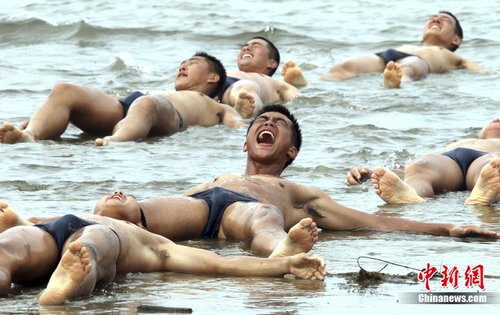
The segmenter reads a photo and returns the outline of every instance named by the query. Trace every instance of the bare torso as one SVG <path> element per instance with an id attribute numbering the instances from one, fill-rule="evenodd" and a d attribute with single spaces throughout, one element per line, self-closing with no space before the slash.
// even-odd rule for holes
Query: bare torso
<path id="1" fill-rule="evenodd" d="M 472 149 L 480 151 L 489 152 L 500 152 L 500 139 L 494 138 L 496 139 L 485 139 L 468 138 L 462 139 L 457 141 L 450 144 L 445 147 L 445 151 L 449 151 L 460 147 Z"/>
<path id="2" fill-rule="evenodd" d="M 462 68 L 462 64 L 464 59 L 458 55 L 445 48 L 440 47 L 436 46 L 424 46 L 408 45 L 404 45 L 397 48 L 397 50 L 413 55 L 417 56 L 425 60 L 429 67 L 431 73 L 442 73 L 451 70 L 455 69 Z"/>
<path id="3" fill-rule="evenodd" d="M 299 95 L 299 92 L 297 88 L 285 82 L 274 79 L 266 75 L 258 73 L 249 73 L 241 71 L 232 71 L 228 72 L 228 76 L 234 77 L 243 80 L 247 80 L 253 82 L 258 88 L 260 98 L 265 103 L 273 103 L 288 100 Z M 240 81 L 238 81 L 226 90 L 223 97 L 223 103 L 230 104 L 229 97 L 232 87 Z"/>
<path id="4" fill-rule="evenodd" d="M 225 174 L 216 178 L 211 182 L 197 186 L 186 193 L 187 195 L 215 187 L 221 187 L 236 192 L 248 195 L 258 200 L 262 203 L 274 206 L 282 213 L 285 219 L 285 225 L 289 226 L 297 223 L 297 219 L 311 215 L 311 210 L 308 204 L 318 198 L 317 191 L 313 189 L 300 185 L 294 183 L 280 177 L 268 175 Z M 231 211 L 233 204 L 226 210 Z"/>

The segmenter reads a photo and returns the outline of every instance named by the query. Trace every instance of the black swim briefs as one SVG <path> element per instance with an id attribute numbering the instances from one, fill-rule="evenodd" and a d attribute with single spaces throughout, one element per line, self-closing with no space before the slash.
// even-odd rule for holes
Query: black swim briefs
<path id="1" fill-rule="evenodd" d="M 86 226 L 97 224 L 94 222 L 88 221 L 71 214 L 65 215 L 53 221 L 49 222 L 33 225 L 49 233 L 55 240 L 57 245 L 58 251 L 58 258 L 60 258 L 62 254 L 63 247 L 66 240 L 74 233 L 78 230 Z"/>
<path id="2" fill-rule="evenodd" d="M 385 65 L 391 61 L 397 62 L 399 60 L 404 58 L 414 56 L 394 49 L 389 49 L 387 50 L 382 52 L 374 53 L 378 56 L 381 57 L 384 61 Z"/>
<path id="3" fill-rule="evenodd" d="M 465 181 L 468 169 L 473 162 L 478 158 L 489 153 L 466 148 L 458 148 L 441 154 L 452 159 L 457 163 L 461 170 L 463 175 L 464 181 L 464 188 L 465 186 Z"/>
<path id="4" fill-rule="evenodd" d="M 207 203 L 209 210 L 209 215 L 207 224 L 201 236 L 204 238 L 217 238 L 218 233 L 224 212 L 228 206 L 236 202 L 258 202 L 258 200 L 249 196 L 235 192 L 219 187 L 215 187 L 210 189 L 190 195 L 190 197 L 203 200 Z"/>
<path id="5" fill-rule="evenodd" d="M 124 117 L 126 116 L 129 109 L 133 102 L 138 98 L 145 95 L 144 93 L 137 91 L 134 92 L 123 98 L 120 98 L 119 101 L 122 105 L 124 110 Z"/>
<path id="6" fill-rule="evenodd" d="M 147 95 L 143 93 L 138 91 L 135 91 L 126 97 L 119 99 L 119 101 L 122 105 L 124 110 L 124 116 L 126 116 L 130 107 L 135 100 L 140 97 L 145 95 Z M 184 120 L 176 108 L 176 112 L 178 116 L 179 120 L 179 129 L 182 129 L 184 126 Z"/>

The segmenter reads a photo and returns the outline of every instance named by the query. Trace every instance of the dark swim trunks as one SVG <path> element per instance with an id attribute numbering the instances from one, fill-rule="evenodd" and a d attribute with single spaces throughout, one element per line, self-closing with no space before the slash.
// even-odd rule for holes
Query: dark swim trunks
<path id="1" fill-rule="evenodd" d="M 219 101 L 222 101 L 223 96 L 227 89 L 233 84 L 238 81 L 239 81 L 239 79 L 234 77 L 230 77 L 228 76 L 225 81 L 223 87 L 220 92 L 219 92 L 217 96 Z"/>
<path id="2" fill-rule="evenodd" d="M 119 101 L 122 105 L 124 110 L 124 117 L 126 116 L 130 107 L 135 100 L 140 97 L 145 95 L 147 95 L 143 93 L 138 91 L 135 91 L 126 97 L 119 99 Z M 177 110 L 176 110 L 179 120 L 179 129 L 182 129 L 184 126 L 184 122 L 183 118 Z"/>
<path id="3" fill-rule="evenodd" d="M 258 202 L 258 200 L 246 195 L 235 192 L 219 187 L 215 187 L 208 190 L 196 193 L 189 196 L 191 197 L 204 200 L 207 204 L 209 209 L 209 215 L 207 224 L 201 236 L 204 238 L 217 238 L 223 214 L 227 207 L 236 202 Z"/>
<path id="4" fill-rule="evenodd" d="M 385 65 L 391 61 L 397 62 L 399 60 L 404 58 L 413 56 L 413 55 L 398 51 L 399 50 L 392 49 L 388 49 L 388 50 L 381 52 L 376 53 L 377 56 L 381 57 L 384 61 Z"/>
<path id="5" fill-rule="evenodd" d="M 35 226 L 49 233 L 55 240 L 57 245 L 58 251 L 58 257 L 60 258 L 62 254 L 63 247 L 65 242 L 68 238 L 70 236 L 78 230 L 86 226 L 92 225 L 97 223 L 85 220 L 78 217 L 74 215 L 68 214 L 70 215 L 65 215 L 53 221 L 34 225 Z"/>
<path id="6" fill-rule="evenodd" d="M 489 153 L 466 148 L 458 148 L 441 154 L 452 159 L 457 163 L 461 170 L 464 178 L 464 188 L 465 186 L 465 181 L 468 169 L 473 162 L 478 158 Z"/>
<path id="7" fill-rule="evenodd" d="M 124 110 L 124 117 L 126 116 L 129 109 L 133 102 L 138 98 L 145 95 L 144 93 L 137 91 L 134 92 L 123 98 L 120 98 L 119 101 L 122 105 Z"/>

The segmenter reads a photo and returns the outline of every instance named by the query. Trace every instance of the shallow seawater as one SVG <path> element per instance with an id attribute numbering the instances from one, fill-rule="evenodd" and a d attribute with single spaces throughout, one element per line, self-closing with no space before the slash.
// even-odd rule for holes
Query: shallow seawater
<path id="1" fill-rule="evenodd" d="M 387 206 L 377 197 L 368 183 L 357 187 L 346 187 L 343 182 L 347 169 L 355 165 L 396 167 L 426 153 L 440 152 L 446 144 L 456 139 L 475 136 L 482 126 L 499 116 L 500 94 L 498 87 L 500 75 L 499 7 L 496 1 L 474 4 L 464 1 L 418 1 L 393 3 L 377 0 L 339 1 L 263 1 L 226 3 L 214 1 L 131 1 L 116 3 L 94 0 L 84 2 L 27 0 L 0 4 L 0 122 L 22 123 L 41 105 L 55 82 L 71 82 L 91 85 L 107 92 L 125 94 L 129 91 L 172 89 L 175 70 L 180 62 L 200 49 L 221 58 L 229 71 L 236 68 L 236 54 L 240 45 L 255 34 L 271 37 L 280 49 L 283 61 L 293 59 L 303 68 L 310 85 L 301 90 L 302 96 L 287 103 L 302 125 L 304 141 L 300 155 L 284 174 L 290 180 L 322 188 L 341 204 L 367 212 L 431 222 L 478 225 L 500 232 L 500 206 L 482 207 L 464 206 L 467 192 L 447 193 L 419 205 Z M 499 244 L 495 241 L 469 238 L 464 239 L 400 233 L 322 231 L 313 253 L 324 257 L 329 272 L 323 283 L 286 278 L 241 278 L 196 276 L 171 273 L 131 274 L 118 277 L 113 285 L 99 287 L 91 298 L 78 300 L 56 307 L 40 307 L 36 299 L 43 287 L 14 287 L 10 296 L 0 299 L 0 313 L 135 313 L 140 305 L 191 308 L 194 313 L 242 314 L 385 313 L 433 313 L 478 311 L 492 314 L 496 305 L 432 305 L 402 304 L 400 298 L 401 293 L 425 291 L 424 284 L 410 279 L 383 282 L 366 287 L 351 281 L 347 275 L 360 271 L 358 263 L 367 271 L 379 271 L 386 263 L 362 257 L 367 256 L 419 269 L 427 265 L 456 267 L 463 273 L 467 266 L 485 265 L 485 292 L 500 294 Z M 226 172 L 243 172 L 246 159 L 242 149 L 245 131 L 219 126 L 208 128 L 196 127 L 169 137 L 96 148 L 90 138 L 71 125 L 60 140 L 0 146 L 0 196 L 24 216 L 50 216 L 68 213 L 92 213 L 96 199 L 118 187 L 141 198 L 182 193 L 191 187 Z M 457 53 L 484 66 L 488 70 L 482 73 L 459 71 L 430 76 L 424 80 L 406 84 L 398 90 L 384 89 L 380 74 L 368 75 L 344 82 L 329 82 L 317 80 L 332 64 L 352 55 L 370 53 L 404 44 L 419 44 L 425 18 L 441 9 L 450 10 L 458 16 L 464 29 L 464 42 Z M 224 255 L 251 255 L 246 244 L 227 241 L 196 240 L 181 243 L 213 250 Z M 432 291 L 468 292 L 461 277 L 458 289 L 443 288 L 438 280 L 431 280 Z M 396 276 L 405 276 L 414 269 L 389 265 L 381 271 Z"/>

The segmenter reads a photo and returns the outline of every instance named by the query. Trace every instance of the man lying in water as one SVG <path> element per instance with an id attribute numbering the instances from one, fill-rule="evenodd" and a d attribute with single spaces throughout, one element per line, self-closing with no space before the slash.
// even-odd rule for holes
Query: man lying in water
<path id="1" fill-rule="evenodd" d="M 322 280 L 325 274 L 324 263 L 321 258 L 304 253 L 288 257 L 272 258 L 261 258 L 246 256 L 237 256 L 223 257 L 207 250 L 178 245 L 159 235 L 151 233 L 142 228 L 124 221 L 96 215 L 81 217 L 66 215 L 56 220 L 35 225 L 22 219 L 4 202 L 0 202 L 0 295 L 8 294 L 13 283 L 28 285 L 38 283 L 50 277 L 47 287 L 40 296 L 39 304 L 62 304 L 68 299 L 91 295 L 97 284 L 112 282 L 117 274 L 136 272 L 147 272 L 170 271 L 183 273 L 240 276 L 275 276 L 291 274 L 304 279 Z M 123 207 L 128 207 L 137 201 L 131 199 Z"/>
<path id="2" fill-rule="evenodd" d="M 461 45 L 463 38 L 463 31 L 458 20 L 451 12 L 442 11 L 437 14 L 431 16 L 425 24 L 422 42 L 423 46 L 405 45 L 374 54 L 348 58 L 347 60 L 333 66 L 329 73 L 325 74 L 321 79 L 330 80 L 344 80 L 352 78 L 364 73 L 384 72 L 384 86 L 391 88 L 398 88 L 402 81 L 415 80 L 420 80 L 430 73 L 442 73 L 456 69 L 467 69 L 473 71 L 480 71 L 481 67 L 474 63 L 461 57 L 453 52 Z"/>
<path id="3" fill-rule="evenodd" d="M 120 141 L 143 140 L 150 136 L 168 136 L 194 125 L 207 127 L 222 124 L 232 127 L 244 127 L 241 117 L 231 106 L 219 103 L 207 96 L 215 96 L 223 87 L 226 76 L 226 72 L 221 62 L 213 56 L 200 52 L 181 63 L 177 72 L 174 91 L 160 92 L 146 95 L 140 92 L 135 92 L 124 98 L 120 99 L 113 95 L 109 95 L 94 88 L 65 83 L 59 83 L 55 85 L 46 101 L 32 116 L 24 129 L 15 127 L 11 124 L 7 123 L 0 127 L 0 143 L 8 143 L 23 142 L 56 138 L 62 135 L 70 123 L 90 134 L 113 134 L 106 137 L 96 139 L 96 145 L 105 145 L 112 141 Z"/>
<path id="4" fill-rule="evenodd" d="M 129 221 L 142 226 L 153 232 L 175 240 L 203 237 L 212 238 L 231 239 L 250 242 L 251 250 L 274 257 L 291 255 L 309 250 L 315 244 L 312 240 L 317 239 L 317 228 L 334 231 L 345 230 L 404 231 L 415 233 L 424 233 L 448 236 L 476 236 L 497 238 L 499 234 L 472 225 L 466 226 L 456 226 L 452 224 L 427 223 L 366 213 L 338 204 L 327 194 L 319 189 L 295 183 L 281 176 L 284 169 L 293 162 L 300 150 L 302 138 L 298 122 L 285 106 L 272 105 L 265 107 L 250 124 L 243 149 L 247 154 L 246 172 L 242 174 L 225 174 L 189 190 L 182 197 L 176 196 L 150 198 L 139 201 L 138 207 L 129 212 L 123 212 L 121 208 L 115 211 L 111 206 L 105 211 L 100 210 L 99 203 L 111 198 L 119 205 L 128 199 L 121 191 L 104 197 L 97 204 L 95 213 Z"/>
<path id="5" fill-rule="evenodd" d="M 229 71 L 224 87 L 218 95 L 219 100 L 223 103 L 233 106 L 243 118 L 255 117 L 255 114 L 261 110 L 264 104 L 273 103 L 280 103 L 288 101 L 300 95 L 300 93 L 296 86 L 305 85 L 305 80 L 299 68 L 292 62 L 286 62 L 282 69 L 282 72 L 285 82 L 271 78 L 279 65 L 280 61 L 280 55 L 276 46 L 267 38 L 257 36 L 246 42 L 241 48 L 237 56 L 237 62 L 239 71 Z"/>
<path id="6" fill-rule="evenodd" d="M 372 183 L 376 193 L 387 203 L 420 203 L 425 202 L 425 197 L 432 197 L 436 194 L 453 191 L 470 190 L 471 194 L 465 202 L 467 204 L 488 205 L 499 200 L 500 196 L 500 119 L 495 119 L 480 130 L 479 138 L 468 138 L 459 140 L 449 144 L 442 154 L 429 154 L 422 156 L 408 164 L 403 170 L 392 171 L 382 167 L 377 167 L 372 170 L 364 167 L 354 167 L 347 173 L 346 184 L 351 185 L 357 185 L 371 178 Z"/>

